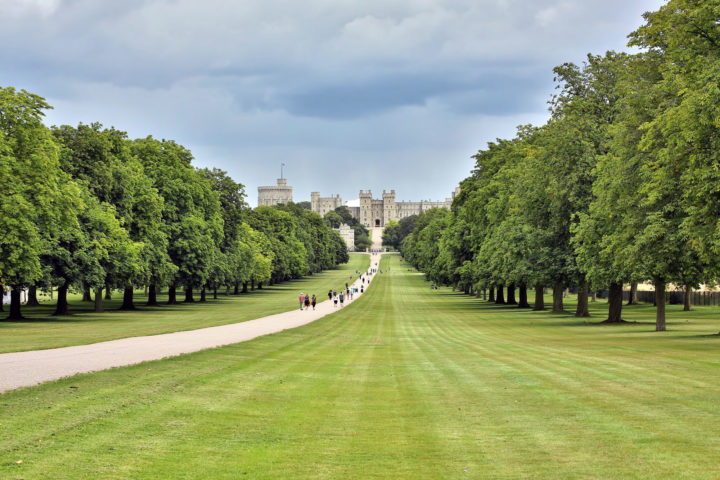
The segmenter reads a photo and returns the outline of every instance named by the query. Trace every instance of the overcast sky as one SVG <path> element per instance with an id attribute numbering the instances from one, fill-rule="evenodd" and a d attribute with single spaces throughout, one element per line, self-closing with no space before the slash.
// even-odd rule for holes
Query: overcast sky
<path id="1" fill-rule="evenodd" d="M 473 168 L 472 155 L 496 137 L 513 137 L 517 124 L 542 124 L 547 118 L 547 101 L 553 90 L 552 67 L 569 60 L 579 64 L 587 53 L 626 49 L 626 35 L 642 23 L 642 12 L 659 8 L 663 0 L 207 0 L 0 0 L 0 85 L 23 88 L 43 96 L 56 108 L 48 114 L 48 124 L 100 123 L 127 131 L 132 138 L 149 135 L 175 140 L 193 150 L 196 165 L 220 167 L 245 186 L 251 206 L 257 203 L 257 186 L 274 184 L 282 161 L 296 201 L 309 200 L 311 190 L 355 199 L 360 189 L 372 189 L 378 199 L 383 189 L 395 188 L 398 200 L 444 199 Z"/>

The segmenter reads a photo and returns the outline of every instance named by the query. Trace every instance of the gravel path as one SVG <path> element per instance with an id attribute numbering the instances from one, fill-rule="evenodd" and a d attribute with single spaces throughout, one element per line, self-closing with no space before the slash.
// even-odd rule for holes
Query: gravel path
<path id="1" fill-rule="evenodd" d="M 250 340 L 262 336 L 302 326 L 340 309 L 327 300 L 316 305 L 316 310 L 297 310 L 268 316 L 240 323 L 158 335 L 128 338 L 93 344 L 52 349 L 0 354 L 0 392 L 34 385 L 81 373 L 85 373 L 140 363 Z M 374 268 L 382 254 L 371 255 L 370 268 Z M 373 229 L 372 235 L 374 244 L 379 245 L 380 233 Z M 358 280 L 352 284 L 359 288 L 362 283 Z M 359 291 L 353 301 L 357 300 L 360 295 Z M 366 277 L 370 282 L 375 276 Z"/>

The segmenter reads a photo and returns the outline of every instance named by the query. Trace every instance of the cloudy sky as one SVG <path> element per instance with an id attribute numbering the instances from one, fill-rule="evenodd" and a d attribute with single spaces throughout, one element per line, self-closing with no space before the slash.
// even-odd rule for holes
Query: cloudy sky
<path id="1" fill-rule="evenodd" d="M 553 89 L 552 67 L 566 61 L 581 63 L 586 53 L 626 49 L 626 35 L 642 23 L 642 12 L 659 8 L 662 0 L 122 0 L 0 0 L 0 85 L 23 88 L 46 97 L 56 109 L 48 113 L 48 124 L 104 123 L 127 131 L 131 137 L 153 136 L 175 140 L 193 150 L 198 166 L 218 166 L 246 185 L 250 204 L 257 204 L 257 186 L 274 184 L 282 161 L 296 201 L 309 200 L 311 190 L 356 199 L 358 190 L 370 188 L 379 196 L 383 189 L 395 188 L 399 200 L 443 199 L 472 168 L 472 154 L 497 137 L 512 137 L 518 124 L 543 123 L 547 117 L 547 100 Z"/>

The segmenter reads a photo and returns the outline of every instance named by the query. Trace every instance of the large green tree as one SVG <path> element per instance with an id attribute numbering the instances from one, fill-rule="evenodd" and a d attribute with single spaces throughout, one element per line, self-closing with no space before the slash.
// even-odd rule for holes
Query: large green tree
<path id="1" fill-rule="evenodd" d="M 21 319 L 20 298 L 22 290 L 40 280 L 43 275 L 40 257 L 47 245 L 43 238 L 49 230 L 63 228 L 74 221 L 74 215 L 77 211 L 74 202 L 63 197 L 62 184 L 68 180 L 60 169 L 58 158 L 58 149 L 49 132 L 42 122 L 45 110 L 51 108 L 42 97 L 23 90 L 18 91 L 11 87 L 0 87 L 0 192 L 0 284 L 11 287 L 10 319 Z"/>

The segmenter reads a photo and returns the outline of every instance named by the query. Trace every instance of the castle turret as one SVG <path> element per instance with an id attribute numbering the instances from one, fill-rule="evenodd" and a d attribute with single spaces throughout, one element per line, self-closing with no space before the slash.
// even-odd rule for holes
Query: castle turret
<path id="1" fill-rule="evenodd" d="M 372 195 L 370 189 L 366 192 L 361 189 L 359 194 L 360 208 L 360 220 L 361 224 L 367 228 L 372 228 Z"/>
<path id="2" fill-rule="evenodd" d="M 383 227 L 388 224 L 392 220 L 397 220 L 398 215 L 395 197 L 396 197 L 395 190 L 391 190 L 390 192 L 383 191 Z"/>
<path id="3" fill-rule="evenodd" d="M 320 199 L 320 193 L 318 192 L 311 192 L 311 211 L 319 214 L 319 210 L 320 206 L 319 207 Z"/>

